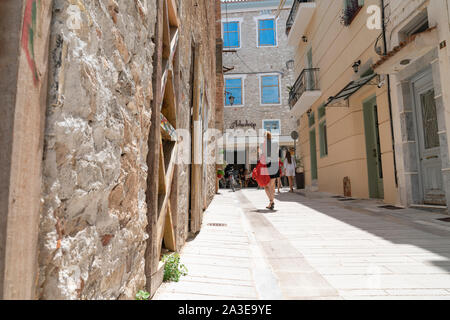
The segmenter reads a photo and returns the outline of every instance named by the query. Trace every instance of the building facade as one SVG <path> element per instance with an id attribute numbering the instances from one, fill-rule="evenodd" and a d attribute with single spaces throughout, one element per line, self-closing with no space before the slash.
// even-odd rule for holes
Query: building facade
<path id="1" fill-rule="evenodd" d="M 411 1 L 387 0 L 385 4 L 387 51 L 386 55 L 377 61 L 374 66 L 375 72 L 386 75 L 392 92 L 393 115 L 397 169 L 399 184 L 399 202 L 405 206 L 437 206 L 443 208 L 448 205 L 450 198 L 449 128 L 450 124 L 449 110 L 450 106 L 450 31 L 449 26 L 450 2 L 445 0 Z"/>
<path id="2" fill-rule="evenodd" d="M 379 7 L 382 1 L 374 0 L 355 0 L 335 1 L 317 0 L 315 1 L 295 1 L 286 27 L 289 33 L 288 40 L 289 45 L 295 48 L 295 76 L 290 97 L 291 112 L 299 121 L 299 155 L 303 160 L 307 189 L 316 190 L 349 197 L 382 199 L 387 203 L 394 204 L 398 201 L 389 99 L 387 86 L 380 86 L 380 76 L 371 67 L 383 53 L 382 29 L 376 26 L 369 28 L 368 23 L 371 16 L 368 12 L 368 8 Z"/>
<path id="3" fill-rule="evenodd" d="M 220 15 L 220 1 L 168 0 L 104 1 L 80 0 L 75 3 L 66 1 L 8 0 L 0 2 L 0 66 L 3 76 L 0 80 L 0 95 L 3 105 L 4 116 L 0 119 L 1 172 L 0 191 L 0 299 L 133 299 L 139 290 L 148 290 L 152 295 L 162 281 L 163 273 L 162 254 L 181 250 L 189 234 L 199 233 L 203 212 L 215 194 L 215 165 L 208 158 L 215 159 L 215 146 L 205 142 L 204 133 L 216 125 L 216 113 L 223 114 L 222 103 L 216 104 L 217 89 L 221 92 L 221 33 L 215 22 Z M 176 129 L 184 129 L 199 143 L 192 149 L 189 137 L 183 140 Z M 187 153 L 191 158 L 184 162 L 176 161 Z M 190 161 L 200 154 L 200 161 Z"/>
<path id="4" fill-rule="evenodd" d="M 261 130 L 269 131 L 279 139 L 280 146 L 288 148 L 295 146 L 290 134 L 295 128 L 295 122 L 289 111 L 289 95 L 288 88 L 292 81 L 294 75 L 293 68 L 293 50 L 287 46 L 287 36 L 284 29 L 292 1 L 288 1 L 278 12 L 279 1 L 268 0 L 258 1 L 226 1 L 222 2 L 222 24 L 224 48 L 223 63 L 225 72 L 224 77 L 224 131 L 233 130 L 251 131 L 250 136 Z M 227 145 L 227 163 L 245 163 L 248 168 L 256 159 L 256 143 L 246 142 L 244 138 L 239 140 L 234 146 Z"/>

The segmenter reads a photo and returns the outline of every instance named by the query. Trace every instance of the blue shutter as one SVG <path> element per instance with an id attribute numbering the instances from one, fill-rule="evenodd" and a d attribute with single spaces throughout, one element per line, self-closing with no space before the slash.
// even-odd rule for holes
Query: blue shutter
<path id="1" fill-rule="evenodd" d="M 261 92 L 262 100 L 262 104 L 278 104 L 280 103 L 279 82 L 279 77 L 277 76 L 263 76 L 261 82 L 262 82 L 261 86 L 262 94 Z"/>
<path id="2" fill-rule="evenodd" d="M 224 48 L 239 48 L 240 46 L 240 31 L 239 22 L 230 22 L 226 23 L 223 23 L 224 37 Z"/>
<path id="3" fill-rule="evenodd" d="M 236 78 L 232 79 L 225 79 L 225 88 L 226 94 L 225 105 L 227 106 L 231 106 L 230 100 L 229 99 L 231 95 L 235 98 L 234 103 L 234 105 L 242 105 L 242 79 L 240 78 Z"/>
<path id="4" fill-rule="evenodd" d="M 259 20 L 258 30 L 259 34 L 259 46 L 275 46 L 276 44 L 276 31 L 275 20 L 271 19 L 269 20 Z"/>

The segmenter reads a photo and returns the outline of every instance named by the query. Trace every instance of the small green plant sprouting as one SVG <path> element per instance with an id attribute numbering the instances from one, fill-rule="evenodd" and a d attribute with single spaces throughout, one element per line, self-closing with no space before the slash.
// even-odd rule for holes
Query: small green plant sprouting
<path id="1" fill-rule="evenodd" d="M 147 292 L 143 290 L 140 290 L 136 295 L 135 300 L 150 300 L 150 293 Z"/>
<path id="2" fill-rule="evenodd" d="M 165 262 L 164 277 L 163 281 L 167 282 L 170 281 L 177 282 L 179 281 L 181 276 L 186 276 L 188 271 L 185 265 L 184 264 L 180 264 L 180 257 L 178 253 L 174 253 L 174 254 L 167 255 L 163 256 L 163 257 L 162 261 Z"/>

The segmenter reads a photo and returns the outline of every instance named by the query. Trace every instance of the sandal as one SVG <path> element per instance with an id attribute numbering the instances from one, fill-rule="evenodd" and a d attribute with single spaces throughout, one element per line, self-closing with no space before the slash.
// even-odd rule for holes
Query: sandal
<path id="1" fill-rule="evenodd" d="M 275 203 L 273 202 L 270 208 L 270 210 L 274 210 L 275 206 Z"/>

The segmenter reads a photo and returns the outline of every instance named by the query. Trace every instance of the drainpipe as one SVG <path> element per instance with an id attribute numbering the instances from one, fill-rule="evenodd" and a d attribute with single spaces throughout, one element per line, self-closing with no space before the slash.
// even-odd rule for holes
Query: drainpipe
<path id="1" fill-rule="evenodd" d="M 394 168 L 395 182 L 397 188 L 398 186 L 397 166 L 396 157 L 395 145 L 394 134 L 393 124 L 392 111 L 392 106 L 391 85 L 390 76 L 391 75 L 387 74 L 388 97 L 389 112 L 392 143 L 393 155 L 394 164 Z M 382 18 L 382 28 L 384 48 L 383 53 L 386 56 L 388 51 L 387 48 L 386 28 L 385 21 L 385 1 L 381 0 Z"/>

